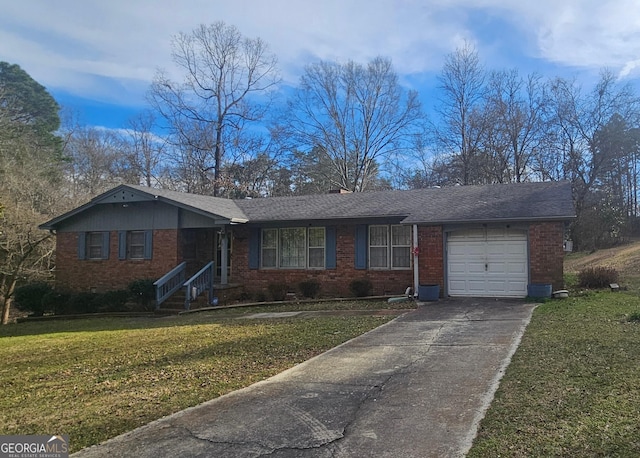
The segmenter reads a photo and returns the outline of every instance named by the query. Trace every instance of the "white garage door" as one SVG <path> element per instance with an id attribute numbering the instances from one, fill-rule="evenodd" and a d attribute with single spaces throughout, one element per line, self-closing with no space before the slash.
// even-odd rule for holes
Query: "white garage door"
<path id="1" fill-rule="evenodd" d="M 527 293 L 528 274 L 527 263 L 527 236 L 525 231 L 509 229 L 495 229 L 487 228 L 452 232 L 447 237 L 447 255 L 448 295 L 453 296 L 499 297 L 525 297 Z"/>

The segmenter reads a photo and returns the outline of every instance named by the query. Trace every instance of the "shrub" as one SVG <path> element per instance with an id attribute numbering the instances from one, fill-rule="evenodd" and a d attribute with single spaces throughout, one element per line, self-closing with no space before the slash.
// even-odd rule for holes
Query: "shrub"
<path id="1" fill-rule="evenodd" d="M 273 300 L 276 301 L 283 301 L 286 297 L 288 289 L 287 285 L 283 283 L 272 283 L 268 285 L 268 289 L 270 293 Z"/>
<path id="2" fill-rule="evenodd" d="M 590 267 L 582 270 L 578 275 L 579 285 L 583 287 L 592 288 L 603 288 L 607 287 L 612 283 L 616 283 L 618 280 L 618 271 L 609 267 Z"/>
<path id="3" fill-rule="evenodd" d="M 54 290 L 51 290 L 43 296 L 42 300 L 45 310 L 50 310 L 56 315 L 60 315 L 65 313 L 65 311 L 68 307 L 68 305 L 71 295 L 70 293 L 62 292 Z"/>
<path id="4" fill-rule="evenodd" d="M 128 290 L 117 290 L 113 291 L 109 291 L 96 296 L 92 301 L 99 312 L 119 312 L 130 311 L 126 304 L 130 297 L 130 294 Z"/>
<path id="5" fill-rule="evenodd" d="M 308 280 L 300 282 L 299 287 L 302 295 L 306 298 L 317 298 L 320 288 L 320 283 L 315 280 Z"/>
<path id="6" fill-rule="evenodd" d="M 97 293 L 85 292 L 77 293 L 71 295 L 63 312 L 63 314 L 79 314 L 96 313 L 101 303 L 101 299 Z"/>
<path id="7" fill-rule="evenodd" d="M 155 280 L 149 279 L 139 279 L 131 282 L 128 286 L 128 291 L 130 292 L 131 296 L 136 303 L 141 306 L 143 310 L 147 310 L 151 309 L 152 305 L 156 298 L 155 286 L 153 284 Z"/>
<path id="8" fill-rule="evenodd" d="M 15 305 L 18 310 L 30 312 L 34 316 L 42 316 L 46 311 L 43 301 L 43 297 L 52 291 L 51 286 L 43 282 L 38 282 L 25 285 L 16 289 L 14 296 Z"/>
<path id="9" fill-rule="evenodd" d="M 356 279 L 351 282 L 349 286 L 350 290 L 354 296 L 359 297 L 365 297 L 371 295 L 372 288 L 372 284 L 370 280 L 366 278 Z"/>

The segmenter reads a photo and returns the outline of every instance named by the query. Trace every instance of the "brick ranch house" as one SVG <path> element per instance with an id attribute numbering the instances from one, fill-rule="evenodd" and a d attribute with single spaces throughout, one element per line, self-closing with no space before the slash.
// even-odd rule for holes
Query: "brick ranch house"
<path id="1" fill-rule="evenodd" d="M 158 279 L 181 264 L 187 278 L 214 260 L 216 288 L 224 299 L 224 291 L 265 292 L 272 283 L 286 284 L 291 291 L 296 291 L 301 281 L 314 279 L 321 284 L 321 296 L 342 297 L 351 295 L 349 285 L 355 279 L 369 278 L 375 295 L 402 294 L 410 286 L 417 292 L 420 285 L 438 284 L 442 296 L 526 297 L 529 284 L 551 284 L 555 290 L 563 287 L 563 247 L 567 224 L 574 216 L 570 182 L 560 181 L 359 193 L 332 193 L 321 195 L 232 200 L 131 185 L 121 185 L 94 198 L 90 202 L 39 226 L 56 234 L 56 288 L 74 291 L 103 291 L 126 288 L 133 279 Z"/>

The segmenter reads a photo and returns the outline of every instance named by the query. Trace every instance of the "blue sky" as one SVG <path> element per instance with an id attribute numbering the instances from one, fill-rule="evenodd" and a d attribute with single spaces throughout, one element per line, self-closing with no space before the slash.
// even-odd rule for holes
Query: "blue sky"
<path id="1" fill-rule="evenodd" d="M 237 27 L 245 36 L 262 38 L 277 56 L 284 84 L 295 86 L 306 64 L 326 60 L 365 62 L 378 55 L 391 58 L 403 84 L 420 92 L 427 109 L 434 104 L 433 93 L 445 56 L 467 41 L 475 46 L 487 69 L 518 68 L 522 75 L 534 71 L 546 76 L 576 77 L 588 87 L 594 82 L 603 66 L 609 68 L 623 80 L 637 85 L 640 80 L 640 2 L 635 0 L 421 0 L 325 0 L 314 2 L 299 0 L 180 0 L 120 0 L 98 1 L 76 0 L 7 0 L 0 7 L 0 60 L 18 64 L 37 81 L 45 86 L 61 105 L 71 110 L 86 124 L 111 128 L 124 127 L 127 119 L 146 107 L 145 94 L 157 69 L 172 71 L 170 40 L 178 32 L 189 32 L 200 24 L 221 20 Z"/>

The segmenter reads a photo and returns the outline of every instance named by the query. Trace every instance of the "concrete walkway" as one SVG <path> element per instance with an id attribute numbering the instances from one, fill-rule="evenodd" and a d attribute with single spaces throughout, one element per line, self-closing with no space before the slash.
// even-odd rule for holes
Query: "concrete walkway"
<path id="1" fill-rule="evenodd" d="M 159 420 L 96 446 L 77 452 L 76 457 L 100 457 L 129 456 L 158 458 L 167 456 L 198 457 L 452 457 L 464 456 L 470 447 L 478 426 L 531 316 L 534 305 L 526 305 L 519 301 L 476 299 L 450 299 L 424 305 L 374 330 L 265 381 Z"/>

